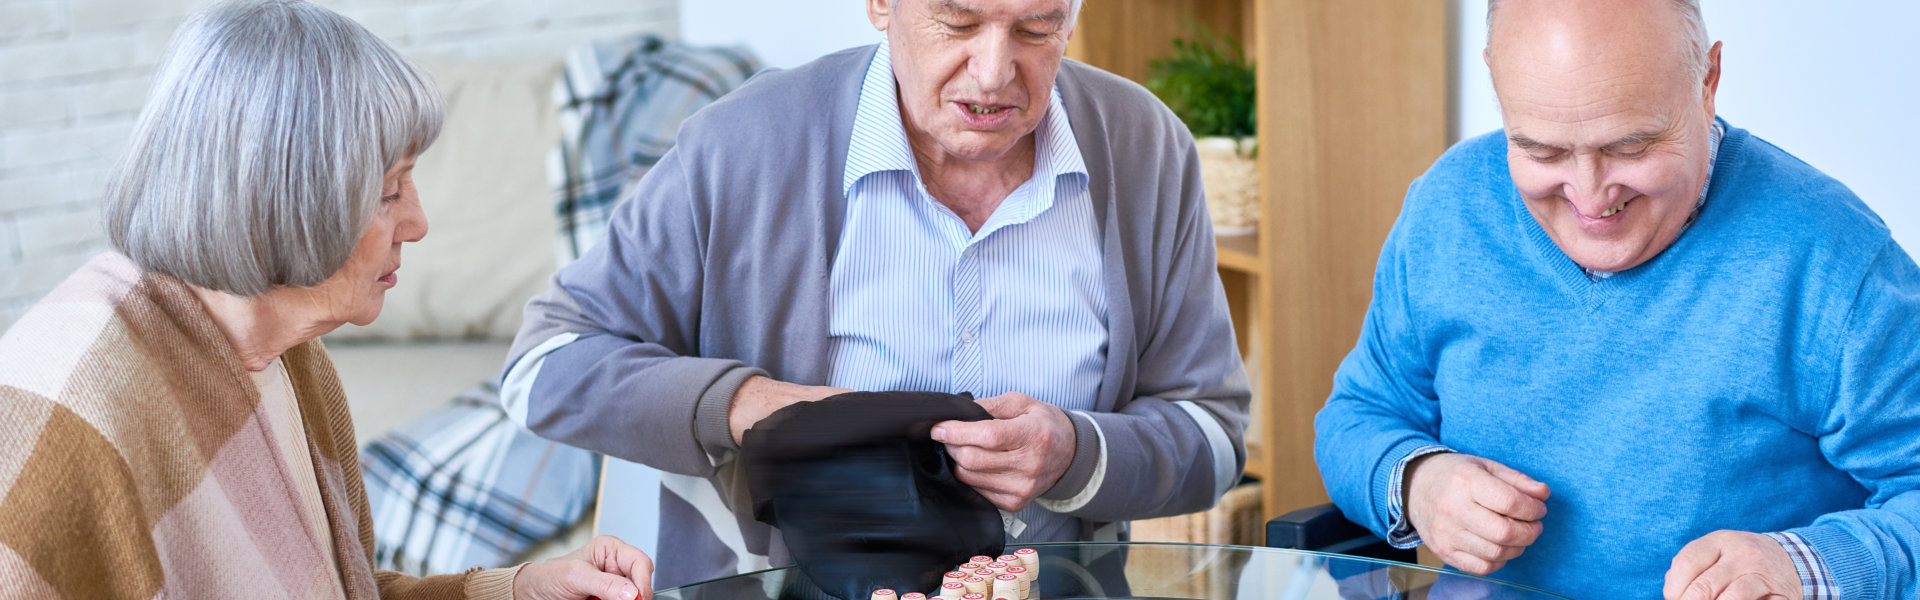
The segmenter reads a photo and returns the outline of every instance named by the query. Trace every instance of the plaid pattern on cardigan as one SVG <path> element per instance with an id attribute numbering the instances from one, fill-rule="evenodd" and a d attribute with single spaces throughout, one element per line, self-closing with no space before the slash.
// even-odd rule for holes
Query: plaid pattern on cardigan
<path id="1" fill-rule="evenodd" d="M 122 255 L 98 256 L 55 289 L 0 338 L 0 519 L 0 593 L 10 597 L 111 599 L 284 597 L 373 599 L 509 598 L 515 569 L 477 571 L 422 579 L 372 569 L 373 538 L 347 405 L 335 370 L 317 339 L 283 354 L 305 429 L 329 529 L 314 532 L 260 405 L 261 396 L 229 342 L 190 288 L 172 277 L 143 273 Z M 321 536 L 333 539 L 332 556 Z"/>

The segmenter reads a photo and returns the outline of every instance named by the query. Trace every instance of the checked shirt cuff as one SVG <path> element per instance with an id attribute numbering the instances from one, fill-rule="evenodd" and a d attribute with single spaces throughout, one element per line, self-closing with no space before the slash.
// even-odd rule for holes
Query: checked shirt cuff
<path id="1" fill-rule="evenodd" d="M 1389 528 L 1387 541 L 1391 546 L 1403 549 L 1418 546 L 1421 542 L 1420 537 L 1404 514 L 1403 486 L 1408 465 L 1417 458 L 1431 454 L 1455 451 L 1451 448 L 1441 445 L 1428 445 L 1416 449 L 1396 464 L 1389 481 L 1388 502 L 1388 516 Z"/>
<path id="2" fill-rule="evenodd" d="M 1765 534 L 1782 545 L 1792 560 L 1800 578 L 1804 600 L 1840 600 L 1839 589 L 1832 572 L 1812 546 L 1807 543 L 1803 537 L 1796 533 L 1783 532 Z"/>

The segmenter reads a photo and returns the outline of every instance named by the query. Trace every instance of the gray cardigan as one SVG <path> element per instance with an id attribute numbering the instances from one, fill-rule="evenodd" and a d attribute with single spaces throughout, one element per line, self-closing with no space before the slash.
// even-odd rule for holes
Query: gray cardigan
<path id="1" fill-rule="evenodd" d="M 527 426 L 542 436 L 664 470 L 656 580 L 663 587 L 757 568 L 758 556 L 777 566 L 788 561 L 776 531 L 753 520 L 726 421 L 728 402 L 743 380 L 761 372 L 783 381 L 822 386 L 828 379 L 829 276 L 847 207 L 840 188 L 862 79 L 875 46 L 840 51 L 792 70 L 763 73 L 684 122 L 675 147 L 644 177 L 612 216 L 608 240 L 556 275 L 549 291 L 531 301 L 509 357 L 505 401 Z M 1072 60 L 1063 62 L 1056 81 L 1087 166 L 1104 252 L 1109 334 L 1108 357 L 1095 412 L 1071 414 L 1078 437 L 1077 455 L 1059 484 L 1042 495 L 1041 504 L 1081 520 L 1083 537 L 1108 523 L 1200 511 L 1212 506 L 1243 470 L 1250 393 L 1215 264 L 1215 249 L 1192 139 L 1183 125 L 1141 86 Z"/>

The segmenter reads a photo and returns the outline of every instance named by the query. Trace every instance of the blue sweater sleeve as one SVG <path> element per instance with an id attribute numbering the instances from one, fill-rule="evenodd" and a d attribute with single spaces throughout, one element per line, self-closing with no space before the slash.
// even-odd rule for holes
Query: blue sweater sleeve
<path id="1" fill-rule="evenodd" d="M 1869 489 L 1866 507 L 1824 515 L 1808 527 L 1791 530 L 1803 536 L 1830 568 L 1845 600 L 1912 599 L 1920 595 L 1920 475 L 1920 346 L 1915 333 L 1920 330 L 1920 267 L 1893 242 L 1887 240 L 1858 291 L 1838 355 L 1839 365 L 1832 400 L 1817 433 L 1822 451 L 1830 461 Z"/>
<path id="2" fill-rule="evenodd" d="M 1348 518 L 1386 539 L 1394 520 L 1388 496 L 1397 464 L 1420 448 L 1438 444 L 1439 406 L 1433 387 L 1433 377 L 1407 303 L 1407 285 L 1404 256 L 1408 248 L 1410 204 L 1403 211 L 1384 245 L 1375 273 L 1373 294 L 1357 344 L 1337 370 L 1331 395 L 1316 418 L 1315 458 L 1332 500 Z M 1424 178 L 1414 181 L 1409 199 L 1418 194 Z"/>

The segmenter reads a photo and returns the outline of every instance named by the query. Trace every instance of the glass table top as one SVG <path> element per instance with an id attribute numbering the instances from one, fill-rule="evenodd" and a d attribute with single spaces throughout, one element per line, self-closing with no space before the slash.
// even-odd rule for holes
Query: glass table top
<path id="1" fill-rule="evenodd" d="M 1037 600 L 1127 598 L 1160 599 L 1365 600 L 1550 600 L 1562 596 L 1470 575 L 1409 564 L 1311 552 L 1255 547 L 1152 543 L 1062 543 L 1007 547 L 1007 552 L 1026 546 L 1037 550 L 1041 561 L 1031 598 Z M 807 600 L 831 598 L 814 587 L 797 568 L 779 568 L 723 578 L 662 591 L 655 597 L 664 600 Z M 917 591 L 938 599 L 937 590 L 899 590 L 900 594 Z"/>

